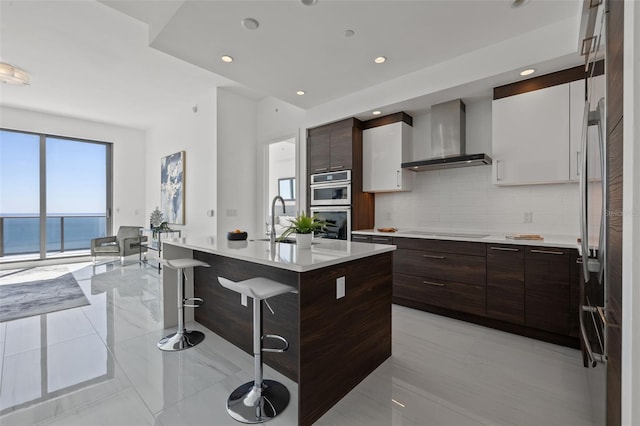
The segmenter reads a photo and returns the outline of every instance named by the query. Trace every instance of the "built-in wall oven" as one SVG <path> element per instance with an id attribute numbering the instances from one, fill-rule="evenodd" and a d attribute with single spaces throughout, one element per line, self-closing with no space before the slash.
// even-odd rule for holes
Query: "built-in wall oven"
<path id="1" fill-rule="evenodd" d="M 315 233 L 315 237 L 333 239 L 349 240 L 351 233 L 351 170 L 315 174 L 311 175 L 310 180 L 310 213 L 317 216 L 321 220 L 326 221 L 326 226 L 320 231 Z"/>
<path id="2" fill-rule="evenodd" d="M 325 221 L 327 225 L 320 231 L 315 233 L 315 237 L 334 239 L 348 240 L 351 233 L 351 206 L 335 206 L 333 207 L 311 207 L 310 210 L 312 215 L 317 215 L 318 219 Z"/>
<path id="3" fill-rule="evenodd" d="M 351 206 L 351 170 L 325 173 L 311 175 L 310 190 L 311 206 L 346 205 Z"/>

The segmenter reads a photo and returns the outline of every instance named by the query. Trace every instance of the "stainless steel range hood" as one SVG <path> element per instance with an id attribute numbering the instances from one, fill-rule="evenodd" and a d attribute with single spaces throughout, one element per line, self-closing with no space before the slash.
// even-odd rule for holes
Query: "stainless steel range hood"
<path id="1" fill-rule="evenodd" d="M 491 164 L 491 158 L 484 153 L 467 155 L 465 151 L 466 145 L 466 137 L 465 104 L 459 99 L 435 105 L 431 109 L 431 150 L 432 158 L 406 163 L 402 163 L 401 167 L 414 171 L 418 171 Z"/>

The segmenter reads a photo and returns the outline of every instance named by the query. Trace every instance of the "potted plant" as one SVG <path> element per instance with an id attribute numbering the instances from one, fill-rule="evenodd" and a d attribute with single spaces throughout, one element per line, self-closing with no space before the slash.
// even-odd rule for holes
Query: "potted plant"
<path id="1" fill-rule="evenodd" d="M 163 214 L 159 209 L 157 206 L 154 211 L 151 213 L 150 217 L 150 221 L 151 229 L 153 229 L 159 226 L 163 221 Z"/>
<path id="2" fill-rule="evenodd" d="M 322 229 L 327 223 L 318 219 L 316 215 L 308 216 L 303 211 L 300 215 L 290 220 L 290 225 L 282 234 L 279 238 L 279 241 L 283 241 L 287 237 L 292 234 L 296 234 L 296 243 L 299 248 L 303 249 L 307 249 L 311 247 L 311 243 L 313 232 Z"/>

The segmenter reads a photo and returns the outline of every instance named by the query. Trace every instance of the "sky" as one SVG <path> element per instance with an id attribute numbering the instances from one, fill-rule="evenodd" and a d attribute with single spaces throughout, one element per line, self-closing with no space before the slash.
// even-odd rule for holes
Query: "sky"
<path id="1" fill-rule="evenodd" d="M 106 210 L 106 145 L 51 137 L 46 137 L 46 150 L 47 214 L 65 214 L 96 213 L 103 214 Z M 39 135 L 4 130 L 0 130 L 0 214 L 39 214 Z"/>

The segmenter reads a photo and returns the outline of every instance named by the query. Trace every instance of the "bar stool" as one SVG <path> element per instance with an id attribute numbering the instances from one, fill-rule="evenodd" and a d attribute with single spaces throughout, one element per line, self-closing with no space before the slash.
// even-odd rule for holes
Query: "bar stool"
<path id="1" fill-rule="evenodd" d="M 283 384 L 273 380 L 263 380 L 262 352 L 285 352 L 288 348 L 289 344 L 282 336 L 266 334 L 262 336 L 262 309 L 261 304 L 263 300 L 271 312 L 274 313 L 266 299 L 289 292 L 296 292 L 295 288 L 266 278 L 258 277 L 239 282 L 234 282 L 222 277 L 218 277 L 220 284 L 224 287 L 249 297 L 253 298 L 253 343 L 254 365 L 254 381 L 245 383 L 234 390 L 227 400 L 227 410 L 230 416 L 241 423 L 259 423 L 268 421 L 280 414 L 288 405 L 290 398 L 289 392 Z M 262 340 L 266 338 L 278 339 L 285 344 L 282 348 L 262 348 Z"/>
<path id="2" fill-rule="evenodd" d="M 186 301 L 203 302 L 203 299 L 195 297 L 189 298 L 184 298 L 184 281 L 186 277 L 184 273 L 185 268 L 201 266 L 206 267 L 211 266 L 204 262 L 190 258 L 184 258 L 182 259 L 173 259 L 169 260 L 163 259 L 162 263 L 168 268 L 177 270 L 178 275 L 177 288 L 178 331 L 163 338 L 157 343 L 157 347 L 161 350 L 166 351 L 178 351 L 195 346 L 204 340 L 204 334 L 198 330 L 187 331 L 185 327 L 185 320 L 184 307 L 198 308 L 200 305 L 194 304 L 185 304 Z"/>

